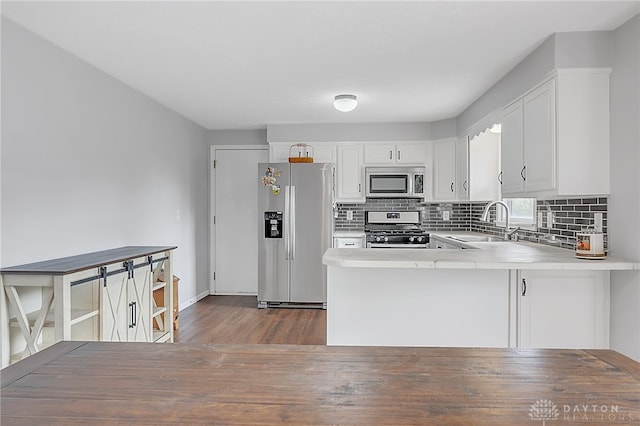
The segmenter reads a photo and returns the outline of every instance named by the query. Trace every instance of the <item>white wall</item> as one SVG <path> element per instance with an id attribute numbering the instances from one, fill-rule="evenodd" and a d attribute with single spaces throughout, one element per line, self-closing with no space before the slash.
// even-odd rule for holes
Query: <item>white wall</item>
<path id="1" fill-rule="evenodd" d="M 268 142 L 332 142 L 351 141 L 355 142 L 362 141 L 417 141 L 430 139 L 431 133 L 431 124 L 426 122 L 420 123 L 378 123 L 302 124 L 267 124 L 267 136 Z"/>
<path id="2" fill-rule="evenodd" d="M 182 305 L 208 289 L 208 146 L 204 129 L 3 17 L 2 24 L 2 100 L 1 227 L 2 267 L 128 245 L 177 245 L 174 272 L 181 278 L 179 293 Z"/>
<path id="3" fill-rule="evenodd" d="M 540 81 L 542 77 L 553 70 L 555 50 L 555 34 L 546 39 L 529 54 L 515 67 L 475 101 L 457 117 L 457 125 L 458 133 L 465 131 L 498 108 L 501 108 L 529 89 L 535 84 Z M 474 132 L 481 131 L 492 123 L 479 129 Z"/>
<path id="4" fill-rule="evenodd" d="M 433 122 L 430 122 L 430 140 L 436 140 L 450 138 L 458 136 L 457 131 L 457 118 L 452 118 Z"/>
<path id="5" fill-rule="evenodd" d="M 483 120 L 508 104 L 540 82 L 545 76 L 556 68 L 591 67 L 611 67 L 612 59 L 611 53 L 613 41 L 613 35 L 611 31 L 600 32 L 582 32 L 556 33 L 550 36 L 534 49 L 517 65 L 457 117 L 457 129 L 459 135 L 470 129 L 472 134 L 477 134 L 494 123 Z"/>
<path id="6" fill-rule="evenodd" d="M 237 130 L 233 129 L 234 130 L 207 130 L 207 138 L 209 145 L 267 145 L 267 133 L 266 129 Z"/>
<path id="7" fill-rule="evenodd" d="M 613 50 L 612 48 L 614 35 L 612 31 L 592 31 L 588 32 L 572 32 L 558 33 L 554 34 L 555 38 L 555 52 L 554 59 L 556 68 L 597 67 L 607 67 L 611 66 L 613 59 Z"/>
<path id="8" fill-rule="evenodd" d="M 611 114 L 610 129 L 611 163 L 611 192 L 608 215 L 608 228 L 611 253 L 626 258 L 640 260 L 640 67 L 640 15 L 637 15 L 614 32 L 614 64 L 611 76 Z M 640 361 L 640 271 L 613 272 L 611 278 L 611 347 L 639 361 Z"/>

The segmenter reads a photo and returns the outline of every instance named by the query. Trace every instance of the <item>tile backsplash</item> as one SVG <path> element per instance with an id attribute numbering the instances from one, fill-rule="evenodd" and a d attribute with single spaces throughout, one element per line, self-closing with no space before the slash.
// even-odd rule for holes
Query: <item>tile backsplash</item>
<path id="1" fill-rule="evenodd" d="M 504 227 L 499 227 L 490 222 L 480 222 L 480 216 L 487 202 L 426 203 L 410 199 L 368 199 L 364 204 L 337 204 L 338 216 L 336 220 L 336 230 L 362 231 L 364 227 L 364 211 L 374 211 L 395 210 L 399 211 L 416 210 L 422 211 L 423 228 L 432 231 L 471 231 L 499 235 L 504 235 Z M 521 240 L 550 245 L 573 250 L 576 242 L 576 234 L 587 227 L 594 225 L 594 213 L 603 213 L 603 231 L 607 248 L 607 215 L 608 197 L 586 197 L 580 198 L 537 200 L 537 212 L 543 212 L 544 227 L 533 230 L 522 230 L 518 232 Z M 554 223 L 549 227 L 545 219 L 549 210 L 554 216 Z M 347 221 L 347 213 L 350 209 L 353 213 L 353 220 Z M 443 220 L 443 212 L 448 212 L 449 220 Z M 491 221 L 496 211 L 492 207 Z"/>
<path id="2" fill-rule="evenodd" d="M 543 227 L 532 230 L 522 230 L 518 232 L 521 240 L 556 246 L 573 250 L 577 241 L 576 234 L 588 227 L 594 227 L 594 213 L 603 213 L 603 228 L 605 247 L 607 249 L 607 233 L 608 229 L 607 222 L 607 215 L 608 197 L 586 197 L 581 198 L 537 200 L 536 217 L 540 211 L 543 215 Z M 471 203 L 472 215 L 473 219 L 470 225 L 470 231 L 486 233 L 496 235 L 504 235 L 504 227 L 497 227 L 492 223 L 481 222 L 479 219 L 486 203 Z M 549 226 L 547 219 L 547 212 L 553 212 L 553 223 Z M 492 221 L 494 213 L 492 208 Z"/>
<path id="3" fill-rule="evenodd" d="M 401 211 L 418 210 L 422 211 L 422 224 L 425 229 L 436 230 L 451 231 L 455 230 L 460 231 L 469 230 L 470 207 L 469 203 L 424 203 L 419 200 L 409 199 L 376 198 L 367 200 L 364 204 L 338 204 L 338 216 L 336 219 L 336 230 L 362 231 L 364 228 L 364 211 L 383 211 L 390 210 Z M 353 221 L 347 221 L 347 213 L 350 209 L 353 213 Z M 449 211 L 449 220 L 443 220 L 443 211 Z"/>

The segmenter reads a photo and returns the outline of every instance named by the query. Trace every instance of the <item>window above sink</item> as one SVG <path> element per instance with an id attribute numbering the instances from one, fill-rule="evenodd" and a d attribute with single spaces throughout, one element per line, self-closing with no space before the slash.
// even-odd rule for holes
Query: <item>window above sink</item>
<path id="1" fill-rule="evenodd" d="M 503 200 L 509 208 L 510 213 L 509 220 L 510 227 L 514 227 L 518 226 L 524 229 L 536 230 L 536 198 L 504 198 Z M 505 220 L 504 209 L 497 209 L 496 218 L 496 225 L 501 226 L 505 226 Z"/>

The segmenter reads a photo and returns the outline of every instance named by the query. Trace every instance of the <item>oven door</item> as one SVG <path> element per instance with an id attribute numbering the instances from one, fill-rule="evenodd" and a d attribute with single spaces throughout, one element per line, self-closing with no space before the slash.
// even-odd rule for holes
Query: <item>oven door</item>
<path id="1" fill-rule="evenodd" d="M 367 244 L 367 248 L 392 248 L 415 249 L 425 249 L 429 248 L 429 243 L 421 244 L 414 244 L 392 243 L 381 243 L 369 242 Z"/>
<path id="2" fill-rule="evenodd" d="M 367 174 L 366 178 L 367 192 L 367 197 L 406 197 L 411 195 L 412 189 L 412 180 L 410 175 L 406 173 L 378 173 L 372 172 Z"/>

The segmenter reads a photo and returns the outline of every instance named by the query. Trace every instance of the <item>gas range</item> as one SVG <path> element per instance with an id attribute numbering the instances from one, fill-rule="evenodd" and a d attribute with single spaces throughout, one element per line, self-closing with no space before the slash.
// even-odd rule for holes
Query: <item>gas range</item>
<path id="1" fill-rule="evenodd" d="M 367 245 L 368 248 L 428 248 L 429 242 L 429 234 L 421 229 L 421 216 L 420 211 L 407 211 L 399 212 L 391 211 L 375 212 L 367 211 L 365 214 L 365 229 Z"/>

